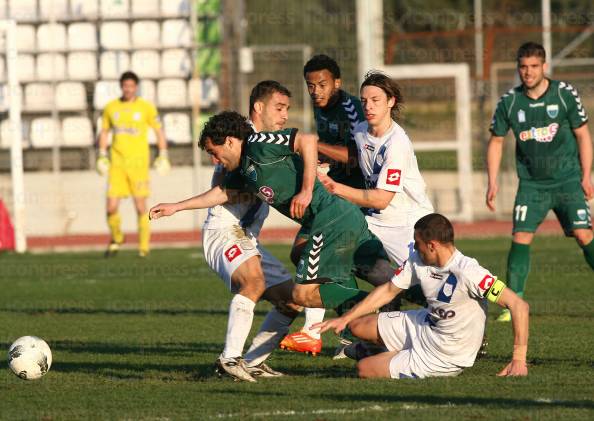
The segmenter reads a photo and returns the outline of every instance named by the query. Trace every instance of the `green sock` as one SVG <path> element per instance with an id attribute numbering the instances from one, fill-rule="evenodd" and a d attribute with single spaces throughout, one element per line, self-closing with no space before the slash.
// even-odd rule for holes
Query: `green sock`
<path id="1" fill-rule="evenodd" d="M 594 270 L 594 239 L 587 244 L 588 245 L 582 246 L 583 253 L 586 260 L 590 267 Z"/>
<path id="2" fill-rule="evenodd" d="M 515 243 L 513 241 L 508 255 L 507 268 L 507 278 L 508 286 L 517 294 L 521 297 L 523 297 L 526 282 L 530 269 L 530 245 Z"/>

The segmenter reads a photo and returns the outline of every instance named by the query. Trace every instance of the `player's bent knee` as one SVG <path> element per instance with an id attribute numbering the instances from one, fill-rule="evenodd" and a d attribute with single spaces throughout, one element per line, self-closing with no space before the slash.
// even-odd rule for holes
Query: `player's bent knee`
<path id="1" fill-rule="evenodd" d="M 350 322 L 348 326 L 351 331 L 353 335 L 361 339 L 377 343 L 379 339 L 377 332 L 377 314 L 372 314 L 370 315 L 361 317 L 354 320 Z"/>
<path id="2" fill-rule="evenodd" d="M 293 302 L 298 305 L 306 307 L 317 307 L 318 303 L 316 299 L 316 295 L 319 296 L 319 285 L 307 284 L 309 285 L 296 285 L 293 289 L 292 294 Z"/>
<path id="3" fill-rule="evenodd" d="M 584 246 L 590 243 L 594 238 L 594 234 L 592 230 L 586 229 L 577 229 L 579 230 L 574 230 L 573 234 L 578 244 L 583 247 Z"/>

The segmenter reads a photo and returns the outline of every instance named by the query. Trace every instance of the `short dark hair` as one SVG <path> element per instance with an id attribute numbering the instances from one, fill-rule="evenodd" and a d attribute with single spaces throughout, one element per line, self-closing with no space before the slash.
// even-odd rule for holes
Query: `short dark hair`
<path id="1" fill-rule="evenodd" d="M 432 240 L 445 244 L 454 244 L 454 230 L 450 221 L 443 215 L 436 213 L 431 213 L 420 218 L 414 225 L 414 229 L 425 243 Z"/>
<path id="2" fill-rule="evenodd" d="M 537 57 L 541 58 L 544 63 L 546 60 L 546 51 L 542 45 L 534 42 L 526 42 L 520 46 L 517 52 L 517 62 L 519 63 L 520 59 L 528 57 Z"/>
<path id="3" fill-rule="evenodd" d="M 387 75 L 379 71 L 373 70 L 365 75 L 363 83 L 361 85 L 361 90 L 366 86 L 374 86 L 383 90 L 386 94 L 388 99 L 395 98 L 395 104 L 391 111 L 391 115 L 392 119 L 397 120 L 400 114 L 404 100 L 399 85 L 391 78 Z"/>
<path id="4" fill-rule="evenodd" d="M 219 145 L 224 144 L 226 136 L 229 136 L 244 140 L 250 135 L 254 133 L 253 128 L 245 117 L 234 111 L 223 111 L 209 118 L 209 119 L 201 131 L 198 144 L 201 149 L 205 149 L 206 140 L 209 138 L 214 145 Z"/>
<path id="5" fill-rule="evenodd" d="M 121 86 L 125 80 L 133 80 L 137 85 L 139 82 L 139 78 L 137 74 L 131 71 L 126 71 L 120 76 L 120 80 L 119 81 Z"/>
<path id="6" fill-rule="evenodd" d="M 286 96 L 290 98 L 292 93 L 284 86 L 278 82 L 273 80 L 264 80 L 255 85 L 251 91 L 250 96 L 249 109 L 250 113 L 253 111 L 255 103 L 259 101 L 266 101 L 269 97 L 275 93 L 279 93 Z"/>
<path id="7" fill-rule="evenodd" d="M 314 56 L 305 64 L 303 72 L 304 78 L 307 73 L 316 71 L 327 70 L 333 75 L 334 79 L 341 79 L 341 74 L 340 69 L 336 61 L 332 58 L 324 54 L 320 54 Z"/>

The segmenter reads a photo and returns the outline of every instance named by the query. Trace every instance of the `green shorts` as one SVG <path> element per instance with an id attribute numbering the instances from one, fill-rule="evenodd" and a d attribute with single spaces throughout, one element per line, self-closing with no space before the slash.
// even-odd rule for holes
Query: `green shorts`
<path id="1" fill-rule="evenodd" d="M 364 217 L 358 208 L 345 202 L 344 210 L 333 208 L 316 216 L 308 241 L 303 250 L 296 272 L 296 282 L 301 283 L 314 282 L 318 279 L 328 283 L 335 283 L 345 288 L 358 289 L 355 273 L 367 273 L 379 259 L 389 261 L 382 244 L 376 236 L 369 231 Z M 321 289 L 322 301 L 326 308 L 334 308 L 341 303 L 335 296 L 325 296 Z"/>
<path id="2" fill-rule="evenodd" d="M 546 216 L 549 210 L 553 210 L 557 217 L 566 235 L 570 237 L 575 229 L 591 229 L 592 226 L 590 208 L 587 202 L 579 180 L 571 180 L 564 183 L 552 186 L 543 186 L 532 183 L 520 182 L 513 209 L 513 233 L 520 232 L 535 232 Z"/>

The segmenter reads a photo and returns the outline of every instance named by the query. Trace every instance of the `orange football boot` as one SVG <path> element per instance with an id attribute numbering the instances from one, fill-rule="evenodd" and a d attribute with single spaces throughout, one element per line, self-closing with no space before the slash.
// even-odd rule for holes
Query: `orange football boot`
<path id="1" fill-rule="evenodd" d="M 306 333 L 299 331 L 285 336 L 279 345 L 281 349 L 291 351 L 300 352 L 308 354 L 315 356 L 321 353 L 322 347 L 322 339 L 316 339 L 312 337 Z"/>

